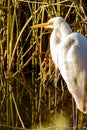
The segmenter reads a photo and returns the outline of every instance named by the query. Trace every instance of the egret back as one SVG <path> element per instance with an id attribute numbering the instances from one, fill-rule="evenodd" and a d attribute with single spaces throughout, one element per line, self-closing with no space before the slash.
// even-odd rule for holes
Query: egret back
<path id="1" fill-rule="evenodd" d="M 73 96 L 76 102 L 77 106 L 78 109 L 84 113 L 87 113 L 87 101 L 86 97 L 87 93 L 87 40 L 84 36 L 79 33 L 70 33 L 66 38 L 59 42 L 57 42 L 57 35 L 54 36 L 56 37 L 53 37 L 55 33 L 56 35 L 57 33 L 55 29 L 53 33 L 51 39 L 51 50 L 52 58 L 54 62 L 56 67 L 58 67 L 61 73 L 61 74 L 65 81 L 67 85 L 68 89 Z M 52 42 L 55 41 L 54 43 Z"/>

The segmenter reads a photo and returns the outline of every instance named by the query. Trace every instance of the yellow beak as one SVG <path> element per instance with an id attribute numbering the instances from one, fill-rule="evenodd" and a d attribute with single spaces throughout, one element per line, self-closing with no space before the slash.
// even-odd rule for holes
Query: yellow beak
<path id="1" fill-rule="evenodd" d="M 45 22 L 47 23 L 43 23 L 31 26 L 31 28 L 38 28 L 45 27 L 53 23 L 51 22 Z"/>

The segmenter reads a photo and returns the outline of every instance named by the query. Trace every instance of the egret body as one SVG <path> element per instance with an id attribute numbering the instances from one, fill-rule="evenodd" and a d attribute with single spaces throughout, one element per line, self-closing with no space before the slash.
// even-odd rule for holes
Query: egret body
<path id="1" fill-rule="evenodd" d="M 57 69 L 58 67 L 59 69 L 61 74 L 67 85 L 68 89 L 72 95 L 76 103 L 77 108 L 82 112 L 85 114 L 87 114 L 87 38 L 81 34 L 77 32 L 72 32 L 72 30 L 65 20 L 61 17 L 55 17 L 53 18 L 52 18 L 45 24 L 46 23 L 42 24 L 33 26 L 33 28 L 40 27 L 40 26 L 44 26 L 47 28 L 53 28 L 53 30 L 50 39 L 50 47 L 52 58 Z"/>

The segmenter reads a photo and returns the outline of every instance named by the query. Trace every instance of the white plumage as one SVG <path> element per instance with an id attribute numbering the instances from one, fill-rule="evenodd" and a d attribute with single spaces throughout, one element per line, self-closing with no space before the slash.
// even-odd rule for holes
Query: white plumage
<path id="1" fill-rule="evenodd" d="M 68 89 L 73 96 L 75 100 L 77 107 L 77 108 L 85 114 L 87 114 L 87 40 L 84 36 L 77 32 L 72 32 L 71 28 L 69 26 L 64 19 L 60 17 L 56 17 L 49 20 L 48 22 L 53 22 L 52 28 L 54 27 L 53 31 L 50 38 L 50 48 L 52 56 L 52 58 L 56 67 L 59 68 L 60 71 L 62 76 L 64 79 L 67 85 Z M 51 27 L 51 25 L 49 26 L 48 24 L 47 28 Z"/>
<path id="2" fill-rule="evenodd" d="M 35 28 L 44 26 L 47 28 L 53 28 L 53 30 L 50 39 L 50 47 L 52 58 L 57 69 L 58 67 L 60 71 L 62 76 L 64 79 L 67 85 L 68 89 L 74 98 L 78 109 L 85 114 L 87 114 L 87 38 L 80 34 L 81 33 L 76 32 L 72 32 L 72 30 L 65 20 L 61 17 L 55 17 L 53 18 L 52 18 L 46 23 L 41 24 L 37 25 L 35 25 L 31 28 Z"/>

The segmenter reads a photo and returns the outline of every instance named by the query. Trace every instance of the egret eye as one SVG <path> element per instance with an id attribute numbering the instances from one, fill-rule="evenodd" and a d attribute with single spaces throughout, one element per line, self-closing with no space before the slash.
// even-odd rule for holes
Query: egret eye
<path id="1" fill-rule="evenodd" d="M 49 22 L 49 25 L 53 25 L 53 22 Z"/>

